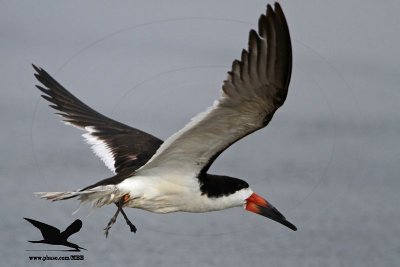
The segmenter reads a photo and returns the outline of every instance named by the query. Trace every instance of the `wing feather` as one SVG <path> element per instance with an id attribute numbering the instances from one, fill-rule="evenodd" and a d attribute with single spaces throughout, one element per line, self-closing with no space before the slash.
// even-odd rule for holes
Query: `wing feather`
<path id="1" fill-rule="evenodd" d="M 44 93 L 42 97 L 51 103 L 50 106 L 58 111 L 57 114 L 62 116 L 65 123 L 87 131 L 83 136 L 91 147 L 95 154 L 100 157 L 108 168 L 115 173 L 127 172 L 131 172 L 142 166 L 152 157 L 163 141 L 149 134 L 137 129 L 111 119 L 97 112 L 82 102 L 67 90 L 44 70 L 33 65 L 36 72 L 35 76 L 45 87 L 37 85 L 37 88 Z"/>
<path id="2" fill-rule="evenodd" d="M 206 172 L 218 155 L 236 141 L 257 130 L 266 126 L 272 118 L 275 112 L 284 102 L 286 98 L 291 75 L 292 63 L 292 53 L 290 37 L 285 17 L 279 4 L 275 2 L 275 12 L 269 4 L 265 15 L 260 15 L 258 33 L 252 29 L 249 35 L 248 50 L 242 50 L 241 60 L 233 60 L 232 68 L 224 82 L 220 98 L 214 102 L 214 105 L 196 116 L 182 129 L 167 139 L 152 158 L 138 172 L 150 172 L 160 168 L 164 171 L 172 171 L 191 176 L 197 175 L 201 172 Z"/>

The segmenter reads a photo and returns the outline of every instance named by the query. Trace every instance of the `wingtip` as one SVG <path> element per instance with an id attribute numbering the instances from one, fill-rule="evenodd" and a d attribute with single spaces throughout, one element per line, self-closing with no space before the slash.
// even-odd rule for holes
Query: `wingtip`
<path id="1" fill-rule="evenodd" d="M 274 2 L 274 6 L 275 10 L 282 10 L 281 6 L 279 2 Z"/>
<path id="2" fill-rule="evenodd" d="M 31 223 L 35 222 L 35 220 L 24 217 L 22 218 Z"/>
<path id="3" fill-rule="evenodd" d="M 275 14 L 277 10 L 281 10 L 280 6 L 281 5 L 277 2 L 274 3 L 274 9 L 271 4 L 267 4 L 265 14 L 261 14 L 261 15 L 258 21 L 258 31 L 261 37 L 267 38 L 266 37 L 266 29 L 268 21 L 269 20 L 271 20 L 271 17 Z M 275 12 L 274 10 L 275 8 Z"/>
<path id="4" fill-rule="evenodd" d="M 33 64 L 31 64 L 35 71 L 38 73 L 43 69 L 39 67 L 32 63 Z"/>
<path id="5" fill-rule="evenodd" d="M 83 223 L 82 222 L 80 219 L 76 219 L 73 223 L 78 223 L 82 226 Z"/>
<path id="6" fill-rule="evenodd" d="M 274 10 L 270 4 L 269 5 L 268 3 L 267 8 L 266 14 L 267 18 L 271 16 L 275 13 Z"/>
<path id="7" fill-rule="evenodd" d="M 251 29 L 249 33 L 249 41 L 256 40 L 258 36 L 257 32 L 255 31 L 257 30 Z"/>
<path id="8" fill-rule="evenodd" d="M 275 2 L 274 8 L 275 10 L 275 14 L 276 12 L 277 16 L 280 16 L 285 17 L 281 6 L 278 2 Z"/>

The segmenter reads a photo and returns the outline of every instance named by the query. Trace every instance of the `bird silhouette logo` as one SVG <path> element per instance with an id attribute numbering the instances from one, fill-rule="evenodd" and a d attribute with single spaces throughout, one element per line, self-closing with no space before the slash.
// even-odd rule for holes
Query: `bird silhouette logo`
<path id="1" fill-rule="evenodd" d="M 82 225 L 82 221 L 78 219 L 76 220 L 70 225 L 62 232 L 55 227 L 29 218 L 23 218 L 40 230 L 44 240 L 32 241 L 27 241 L 33 243 L 41 243 L 53 245 L 60 245 L 68 247 L 73 248 L 73 250 L 59 250 L 62 251 L 80 251 L 80 249 L 87 250 L 83 248 L 76 244 L 69 242 L 68 239 L 70 236 L 80 231 Z"/>

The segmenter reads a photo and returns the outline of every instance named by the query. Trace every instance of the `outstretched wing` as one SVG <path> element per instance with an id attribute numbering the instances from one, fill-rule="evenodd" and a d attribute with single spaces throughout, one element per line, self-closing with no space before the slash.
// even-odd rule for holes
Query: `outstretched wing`
<path id="1" fill-rule="evenodd" d="M 66 239 L 73 234 L 78 232 L 81 229 L 82 225 L 82 221 L 78 219 L 77 219 L 62 232 L 61 233 L 61 237 L 65 239 Z"/>
<path id="2" fill-rule="evenodd" d="M 60 232 L 60 230 L 52 226 L 35 220 L 27 218 L 23 218 L 26 220 L 36 227 L 40 230 L 44 239 L 47 240 L 54 239 L 54 238 L 59 236 Z"/>
<path id="3" fill-rule="evenodd" d="M 95 154 L 100 157 L 108 168 L 115 173 L 119 173 L 123 171 L 133 171 L 145 164 L 151 158 L 163 141 L 149 134 L 116 121 L 109 118 L 97 112 L 85 104 L 73 95 L 53 78 L 44 70 L 33 65 L 36 72 L 35 76 L 46 88 L 37 85 L 37 88 L 44 93 L 43 98 L 52 103 L 50 106 L 60 112 L 56 114 L 61 115 L 66 123 L 87 131 L 83 136 L 90 145 Z"/>
<path id="4" fill-rule="evenodd" d="M 290 36 L 286 20 L 279 4 L 275 2 L 275 11 L 268 4 L 266 15 L 260 15 L 258 33 L 251 29 L 249 37 L 248 51 L 242 50 L 241 60 L 235 60 L 222 89 L 222 94 L 213 106 L 198 115 L 180 131 L 168 138 L 147 164 L 140 168 L 138 172 L 150 172 L 155 169 L 159 169 L 187 174 L 191 176 L 206 172 L 218 155 L 235 142 L 249 134 L 267 125 L 272 118 L 275 112 L 284 102 L 286 98 L 292 70 L 292 53 Z"/>

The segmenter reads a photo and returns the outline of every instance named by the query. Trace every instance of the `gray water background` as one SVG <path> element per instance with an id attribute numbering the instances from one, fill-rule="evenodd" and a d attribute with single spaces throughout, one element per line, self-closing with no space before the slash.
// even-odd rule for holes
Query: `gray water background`
<path id="1" fill-rule="evenodd" d="M 36 191 L 54 191 L 80 188 L 112 175 L 83 142 L 79 130 L 63 125 L 39 94 L 30 64 L 34 63 L 46 69 L 79 98 L 102 113 L 164 139 L 182 127 L 190 118 L 210 105 L 216 97 L 232 61 L 247 44 L 248 30 L 257 26 L 258 17 L 265 10 L 266 1 L 172 1 L 62 1 L 0 1 L 0 66 L 1 80 L 0 117 L 1 127 L 0 136 L 1 266 L 184 266 L 400 266 L 400 182 L 399 117 L 400 1 L 281 1 L 293 38 L 294 62 L 292 80 L 288 99 L 267 128 L 244 139 L 222 154 L 212 167 L 212 172 L 239 177 L 248 181 L 253 190 L 273 203 L 300 230 L 293 232 L 276 223 L 237 208 L 218 212 L 199 214 L 180 213 L 160 215 L 138 210 L 126 210 L 139 229 L 136 235 L 130 234 L 123 220 L 119 219 L 106 240 L 102 230 L 114 212 L 115 207 L 107 207 L 91 212 L 87 207 L 72 216 L 79 203 L 75 201 L 53 203 L 35 198 L 32 193 Z M 79 262 L 56 261 L 30 262 L 27 256 L 62 256 L 71 254 L 63 252 L 34 252 L 25 250 L 50 248 L 25 241 L 40 239 L 40 232 L 24 221 L 23 217 L 33 218 L 64 229 L 76 218 L 83 219 L 83 229 L 70 239 L 89 250 L 82 253 L 86 260 Z"/>

